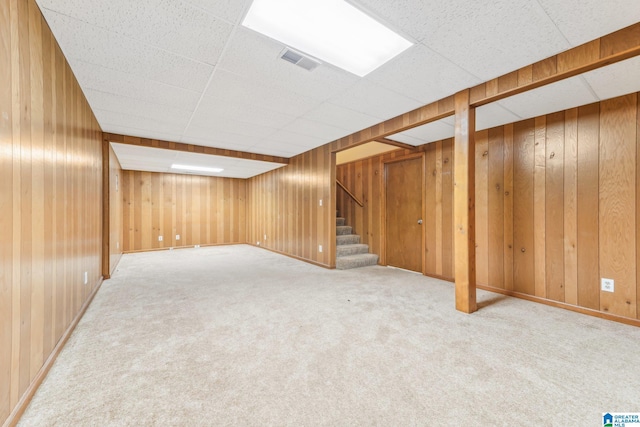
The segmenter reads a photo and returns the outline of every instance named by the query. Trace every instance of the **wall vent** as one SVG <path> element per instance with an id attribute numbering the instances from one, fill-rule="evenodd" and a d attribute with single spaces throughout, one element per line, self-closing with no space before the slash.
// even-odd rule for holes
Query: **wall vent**
<path id="1" fill-rule="evenodd" d="M 315 59 L 298 52 L 292 49 L 287 47 L 280 53 L 280 58 L 288 62 L 292 63 L 305 69 L 306 70 L 310 71 L 314 69 L 321 64 L 319 61 Z"/>

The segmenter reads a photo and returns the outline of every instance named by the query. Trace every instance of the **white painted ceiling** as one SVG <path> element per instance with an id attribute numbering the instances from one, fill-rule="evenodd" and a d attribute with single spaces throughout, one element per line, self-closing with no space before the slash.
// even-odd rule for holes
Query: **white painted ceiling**
<path id="1" fill-rule="evenodd" d="M 640 1 L 636 0 L 417 0 L 355 0 L 351 2 L 417 44 L 363 78 L 325 64 L 310 72 L 278 58 L 284 45 L 240 26 L 251 0 L 36 0 L 70 63 L 104 131 L 251 152 L 290 157 L 395 116 L 640 21 Z M 548 113 L 566 104 L 593 102 L 608 95 L 635 85 L 638 62 L 621 65 L 615 80 L 602 73 L 572 79 L 538 97 L 534 91 L 478 109 L 478 125 L 486 127 L 517 120 L 535 112 Z M 435 136 L 453 134 L 450 118 L 426 127 L 405 132 L 393 138 L 416 146 Z M 140 157 L 137 168 L 145 168 L 140 151 L 131 155 Z"/>

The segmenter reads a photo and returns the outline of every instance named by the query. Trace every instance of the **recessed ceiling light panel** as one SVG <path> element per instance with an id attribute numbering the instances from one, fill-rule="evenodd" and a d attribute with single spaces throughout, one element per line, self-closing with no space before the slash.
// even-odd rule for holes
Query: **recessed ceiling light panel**
<path id="1" fill-rule="evenodd" d="M 254 0 L 243 22 L 244 26 L 329 63 L 362 77 L 369 73 L 410 47 L 412 43 L 353 6 L 343 0 Z"/>
<path id="2" fill-rule="evenodd" d="M 171 167 L 173 169 L 189 171 L 205 172 L 218 173 L 223 172 L 224 169 L 220 168 L 207 167 L 197 166 L 184 165 L 176 164 L 172 164 Z"/>

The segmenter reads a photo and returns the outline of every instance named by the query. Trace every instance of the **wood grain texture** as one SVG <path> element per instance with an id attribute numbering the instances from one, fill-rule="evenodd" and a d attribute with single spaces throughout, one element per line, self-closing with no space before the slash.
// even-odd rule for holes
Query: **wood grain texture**
<path id="1" fill-rule="evenodd" d="M 563 208 L 564 216 L 564 266 L 565 302 L 574 305 L 578 305 L 578 276 L 577 253 L 577 188 L 578 176 L 577 172 L 578 158 L 578 108 L 566 110 L 565 116 L 564 157 L 564 204 Z"/>
<path id="2" fill-rule="evenodd" d="M 599 248 L 599 213 L 599 141 L 600 135 L 599 126 L 600 104 L 591 104 L 578 109 L 578 161 L 577 172 L 578 176 L 577 191 L 577 236 L 578 248 L 577 259 L 578 281 L 578 305 L 583 307 L 600 310 Z"/>
<path id="3" fill-rule="evenodd" d="M 423 200 L 421 196 L 423 192 L 423 182 L 424 158 L 420 157 L 397 161 L 385 164 L 385 207 L 386 235 L 385 242 L 386 264 L 409 270 L 419 272 L 423 271 L 423 258 L 422 254 L 423 240 L 423 226 L 417 222 L 423 217 Z"/>
<path id="4" fill-rule="evenodd" d="M 477 310 L 476 293 L 475 215 L 475 108 L 470 106 L 470 91 L 460 91 L 455 96 L 455 109 L 454 170 L 454 235 L 455 255 L 454 259 L 455 273 L 456 309 L 466 313 L 471 313 Z"/>
<path id="5" fill-rule="evenodd" d="M 533 209 L 534 205 L 533 192 L 534 179 L 533 174 L 534 165 L 535 131 L 535 120 L 531 119 L 521 122 L 515 123 L 513 142 L 514 151 L 513 180 L 513 209 L 514 265 L 513 270 L 514 282 L 513 289 L 518 292 L 535 295 L 534 267 L 534 214 Z"/>
<path id="6" fill-rule="evenodd" d="M 476 273 L 476 278 L 478 283 L 489 284 L 489 248 L 488 221 L 489 209 L 488 199 L 489 191 L 488 187 L 489 169 L 489 161 L 488 130 L 477 131 L 475 138 L 475 219 Z"/>
<path id="7" fill-rule="evenodd" d="M 628 27 L 532 64 L 517 71 L 518 75 L 517 86 L 513 85 L 512 72 L 476 86 L 470 89 L 471 97 L 470 102 L 472 106 L 477 107 L 546 85 L 640 55 L 640 22 Z M 502 81 L 502 86 L 498 83 Z"/>
<path id="8" fill-rule="evenodd" d="M 110 225 L 109 230 L 109 274 L 113 273 L 123 253 L 123 224 L 124 210 L 122 192 L 122 187 L 123 171 L 113 149 L 109 146 L 109 207 L 110 207 L 109 220 Z"/>
<path id="9" fill-rule="evenodd" d="M 564 272 L 564 168 L 565 121 L 564 112 L 547 115 L 546 126 L 545 203 L 545 290 L 546 298 L 558 301 L 565 301 Z"/>
<path id="10" fill-rule="evenodd" d="M 504 187 L 504 197 L 503 201 L 504 211 L 504 242 L 503 246 L 504 286 L 505 290 L 513 290 L 513 284 L 514 242 L 513 238 L 514 228 L 513 204 L 514 178 L 513 172 L 514 168 L 514 147 L 513 143 L 514 133 L 514 128 L 513 124 L 508 124 L 504 126 L 503 135 L 504 135 L 503 146 Z"/>
<path id="11" fill-rule="evenodd" d="M 600 115 L 599 168 L 599 254 L 600 277 L 615 279 L 615 293 L 600 292 L 600 310 L 626 317 L 633 317 L 637 315 L 636 254 L 635 230 L 636 224 L 636 138 L 637 94 L 602 101 Z"/>
<path id="12" fill-rule="evenodd" d="M 183 246 L 246 243 L 246 218 L 244 206 L 246 199 L 246 180 L 202 176 L 132 171 L 121 171 L 122 186 L 124 194 L 123 216 L 124 234 L 122 250 L 126 252 L 156 249 L 165 249 Z"/>
<path id="13" fill-rule="evenodd" d="M 9 419 L 12 424 L 28 402 L 27 395 L 46 370 L 49 357 L 101 279 L 102 226 L 101 219 L 102 170 L 101 131 L 95 118 L 36 3 L 31 0 L 3 0 L 0 4 L 0 150 L 0 230 L 6 241 L 0 248 L 0 425 Z"/>
<path id="14" fill-rule="evenodd" d="M 546 298 L 546 142 L 546 116 L 542 116 L 534 118 L 535 126 L 534 159 L 533 209 L 534 219 L 534 269 L 535 295 L 541 297 Z"/>
<path id="15" fill-rule="evenodd" d="M 487 207 L 487 219 L 488 223 L 487 232 L 488 249 L 487 253 L 488 259 L 488 284 L 495 287 L 504 288 L 504 248 L 505 238 L 504 231 L 505 227 L 504 222 L 505 211 L 504 200 L 504 126 L 488 130 L 488 153 L 487 188 L 488 192 Z"/>
<path id="16" fill-rule="evenodd" d="M 248 221 L 246 242 L 327 267 L 335 267 L 335 236 L 336 200 L 338 192 L 336 189 L 335 154 L 330 151 L 328 144 L 290 159 L 289 165 L 247 180 L 247 200 L 246 209 Z M 354 188 L 349 178 L 355 175 L 355 165 L 346 177 L 340 177 L 349 183 L 349 188 Z M 341 214 L 356 215 L 355 209 L 342 206 Z M 322 230 L 322 234 L 311 239 L 308 234 L 314 230 Z M 323 206 L 319 205 L 319 199 L 323 199 Z M 323 251 L 319 252 L 319 245 L 323 245 Z M 364 216 L 360 216 L 360 221 L 364 221 Z M 317 176 L 323 178 L 318 181 Z"/>

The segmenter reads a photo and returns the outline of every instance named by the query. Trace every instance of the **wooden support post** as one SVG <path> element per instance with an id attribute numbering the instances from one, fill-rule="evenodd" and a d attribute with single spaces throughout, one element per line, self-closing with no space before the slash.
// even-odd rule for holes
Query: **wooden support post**
<path id="1" fill-rule="evenodd" d="M 454 217 L 455 231 L 454 240 L 455 258 L 454 256 L 456 309 L 466 313 L 471 313 L 477 310 L 476 297 L 476 268 L 475 243 L 475 108 L 470 106 L 470 93 L 468 89 L 455 94 L 455 131 L 454 154 Z"/>

